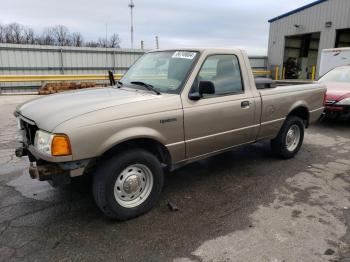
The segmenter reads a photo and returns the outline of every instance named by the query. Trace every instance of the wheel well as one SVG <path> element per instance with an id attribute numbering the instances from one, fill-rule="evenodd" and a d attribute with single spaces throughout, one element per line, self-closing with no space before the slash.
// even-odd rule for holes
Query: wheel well
<path id="1" fill-rule="evenodd" d="M 307 108 L 303 106 L 299 106 L 291 111 L 288 116 L 292 116 L 290 115 L 296 116 L 302 119 L 304 122 L 305 127 L 308 127 L 309 123 L 309 112 Z"/>
<path id="2" fill-rule="evenodd" d="M 167 148 L 161 143 L 153 139 L 145 138 L 137 138 L 139 139 L 134 139 L 122 142 L 122 143 L 116 145 L 107 151 L 101 156 L 106 157 L 114 155 L 116 155 L 115 154 L 124 150 L 140 148 L 145 150 L 153 154 L 158 158 L 160 162 L 170 168 L 171 164 L 171 157 L 169 152 Z"/>

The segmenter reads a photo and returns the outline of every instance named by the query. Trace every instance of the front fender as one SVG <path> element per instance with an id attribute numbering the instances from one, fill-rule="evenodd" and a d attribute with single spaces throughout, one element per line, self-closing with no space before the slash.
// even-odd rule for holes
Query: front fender
<path id="1" fill-rule="evenodd" d="M 154 140 L 164 145 L 166 144 L 166 140 L 164 136 L 159 132 L 158 131 L 148 127 L 131 127 L 119 131 L 119 132 L 115 133 L 109 137 L 101 144 L 97 150 L 99 156 L 100 155 L 101 155 L 110 149 L 119 144 L 126 141 L 131 140 L 142 138 L 146 138 Z"/>

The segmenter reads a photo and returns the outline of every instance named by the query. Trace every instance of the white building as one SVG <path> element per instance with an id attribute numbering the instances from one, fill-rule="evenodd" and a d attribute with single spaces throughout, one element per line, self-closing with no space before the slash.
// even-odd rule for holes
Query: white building
<path id="1" fill-rule="evenodd" d="M 298 78 L 305 79 L 310 79 L 313 65 L 318 70 L 320 62 L 320 54 L 323 49 L 339 47 L 350 47 L 350 0 L 319 0 L 312 3 L 276 17 L 269 20 L 270 26 L 268 52 L 268 61 L 273 71 L 278 65 L 281 78 L 284 72 L 289 70 L 290 66 L 283 70 L 288 59 L 295 62 L 298 73 Z"/>

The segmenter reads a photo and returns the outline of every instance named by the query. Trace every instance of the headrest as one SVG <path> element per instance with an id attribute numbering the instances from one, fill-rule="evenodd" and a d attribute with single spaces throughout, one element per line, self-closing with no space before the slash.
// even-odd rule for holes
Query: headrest
<path id="1" fill-rule="evenodd" d="M 234 75 L 235 67 L 232 59 L 222 59 L 218 61 L 217 70 L 217 76 L 225 76 L 229 75 L 233 76 Z"/>

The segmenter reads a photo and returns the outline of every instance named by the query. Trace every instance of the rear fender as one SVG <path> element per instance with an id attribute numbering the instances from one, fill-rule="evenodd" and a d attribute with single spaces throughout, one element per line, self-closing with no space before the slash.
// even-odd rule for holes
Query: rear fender
<path id="1" fill-rule="evenodd" d="M 295 115 L 299 117 L 304 120 L 306 128 L 308 126 L 309 122 L 309 111 L 307 103 L 303 100 L 298 100 L 300 101 L 296 101 L 289 109 L 288 114 L 287 116 L 291 115 Z"/>

